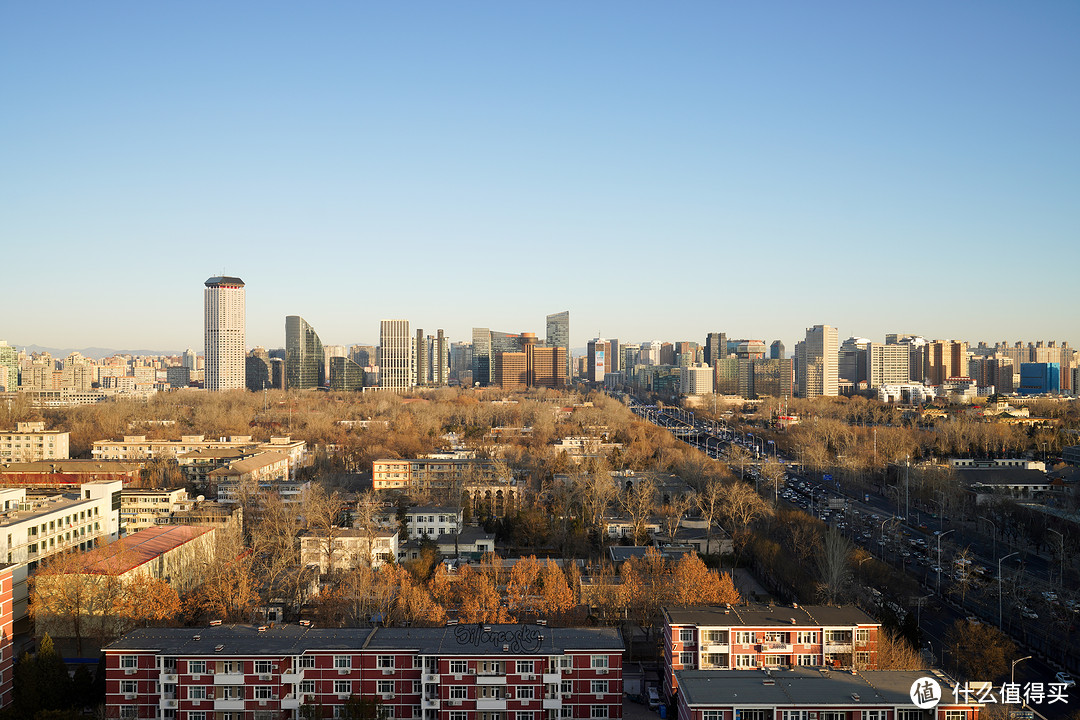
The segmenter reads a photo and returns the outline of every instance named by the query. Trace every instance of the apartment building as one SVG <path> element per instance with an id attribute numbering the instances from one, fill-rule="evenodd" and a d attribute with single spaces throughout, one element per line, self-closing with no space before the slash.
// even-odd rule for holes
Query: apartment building
<path id="1" fill-rule="evenodd" d="M 14 609 L 13 594 L 16 565 L 0 563 L 0 710 L 6 707 L 13 701 L 13 675 L 15 656 L 13 648 L 14 622 Z"/>
<path id="2" fill-rule="evenodd" d="M 213 450 L 241 450 L 243 456 L 250 456 L 256 452 L 271 451 L 283 452 L 289 456 L 291 474 L 307 462 L 306 441 L 292 439 L 288 436 L 271 437 L 267 442 L 256 441 L 250 436 L 234 436 L 208 440 L 204 435 L 186 435 L 177 440 L 148 439 L 142 435 L 128 435 L 119 440 L 101 440 L 93 442 L 91 455 L 96 459 L 117 460 L 140 460 L 160 458 L 175 458 L 181 465 L 181 458 L 188 454 Z M 198 464 L 199 457 L 194 455 L 190 462 Z"/>
<path id="3" fill-rule="evenodd" d="M 28 599 L 27 574 L 35 569 L 42 560 L 65 550 L 87 550 L 102 542 L 114 541 L 120 533 L 120 505 L 121 481 L 85 483 L 75 493 L 33 493 L 24 488 L 0 488 L 0 552 L 6 552 L 6 562 L 19 565 L 14 572 L 13 584 L 14 620 L 19 621 L 26 617 Z"/>
<path id="4" fill-rule="evenodd" d="M 390 720 L 546 720 L 550 718 L 589 718 L 595 720 L 619 720 L 622 716 L 622 637 L 613 628 L 552 628 L 534 625 L 457 625 L 438 628 L 318 629 L 302 625 L 262 626 L 219 625 L 206 628 L 159 628 L 135 630 L 106 648 L 106 707 L 109 718 L 174 718 L 178 720 L 272 720 L 300 718 L 304 707 L 322 707 L 327 717 L 338 717 L 345 702 L 353 696 L 376 699 Z"/>
<path id="5" fill-rule="evenodd" d="M 458 533 L 463 525 L 463 512 L 461 508 L 444 506 L 426 505 L 409 507 L 404 513 L 405 527 L 408 540 L 412 540 L 426 538 L 434 538 L 440 535 Z M 377 515 L 376 522 L 383 528 L 398 528 L 398 515 L 396 510 L 391 509 Z"/>
<path id="6" fill-rule="evenodd" d="M 86 483 L 119 480 L 126 486 L 140 478 L 143 462 L 98 461 L 91 459 L 69 459 L 65 460 L 45 460 L 33 462 L 7 463 L 0 464 L 0 486 L 35 488 L 51 488 L 77 492 L 79 487 Z"/>
<path id="7" fill-rule="evenodd" d="M 45 422 L 18 422 L 14 431 L 0 431 L 0 464 L 13 462 L 22 463 L 46 460 L 65 459 L 69 458 L 69 435 L 68 431 L 45 430 Z"/>
<path id="8" fill-rule="evenodd" d="M 802 666 L 841 667 L 872 669 L 877 668 L 877 644 L 880 624 L 855 606 L 775 606 L 755 604 L 746 606 L 708 606 L 684 608 L 664 608 L 664 690 L 670 698 L 677 688 L 676 672 L 683 670 L 727 670 Z"/>
<path id="9" fill-rule="evenodd" d="M 228 467 L 220 468 L 211 472 L 207 475 L 210 492 L 215 493 L 218 501 L 225 504 L 240 503 L 246 493 L 254 494 L 275 492 L 286 502 L 299 502 L 301 493 L 307 484 L 290 479 L 288 456 L 284 453 L 268 451 L 231 463 Z"/>
<path id="10" fill-rule="evenodd" d="M 300 560 L 302 566 L 318 566 L 320 573 L 324 574 L 334 569 L 344 569 L 366 564 L 376 568 L 388 562 L 397 562 L 399 553 L 397 531 L 379 531 L 369 532 L 356 528 L 341 528 L 334 531 L 333 535 L 329 537 L 314 531 L 304 531 L 299 534 L 300 548 Z"/>
<path id="11" fill-rule="evenodd" d="M 445 489 L 464 483 L 489 483 L 498 479 L 498 466 L 494 461 L 468 458 L 440 459 L 430 458 L 418 459 L 382 459 L 373 461 L 373 484 L 375 490 L 403 489 L 407 490 L 426 489 Z"/>
<path id="12" fill-rule="evenodd" d="M 679 671 L 678 720 L 978 720 L 983 706 L 975 700 L 976 692 L 969 692 L 967 699 L 946 675 L 926 671 L 872 671 L 842 672 L 811 668 L 797 667 L 768 673 L 758 671 L 734 671 L 723 673 L 696 671 Z M 917 693 L 932 692 L 938 702 L 927 709 L 922 709 L 912 698 Z"/>
<path id="13" fill-rule="evenodd" d="M 121 526 L 126 534 L 156 526 L 160 518 L 190 507 L 192 503 L 185 488 L 174 488 L 172 489 L 122 489 L 120 510 Z"/>

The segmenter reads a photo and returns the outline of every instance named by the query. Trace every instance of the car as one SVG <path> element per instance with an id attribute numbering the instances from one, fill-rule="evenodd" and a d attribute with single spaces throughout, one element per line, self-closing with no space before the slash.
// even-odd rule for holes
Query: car
<path id="1" fill-rule="evenodd" d="M 649 686 L 646 693 L 648 706 L 650 710 L 657 710 L 660 705 L 660 700 L 658 691 L 656 687 Z"/>
<path id="2" fill-rule="evenodd" d="M 1029 619 L 1038 619 L 1038 614 L 1032 610 L 1028 609 L 1022 609 L 1021 612 L 1022 617 Z"/>
<path id="3" fill-rule="evenodd" d="M 1066 685 L 1068 687 L 1074 687 L 1076 684 L 1074 680 L 1069 673 L 1062 671 L 1055 674 L 1055 680 L 1059 683 Z"/>

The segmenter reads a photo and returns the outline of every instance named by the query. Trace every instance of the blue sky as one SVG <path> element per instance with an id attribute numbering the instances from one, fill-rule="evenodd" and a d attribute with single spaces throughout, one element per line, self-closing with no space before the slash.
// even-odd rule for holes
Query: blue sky
<path id="1" fill-rule="evenodd" d="M 824 3 L 488 2 L 391 3 L 329 2 L 7 3 L 0 10 L 0 256 L 6 267 L 0 337 L 19 344 L 173 349 L 202 346 L 202 282 L 223 271 L 247 281 L 248 344 L 282 345 L 285 314 L 303 314 L 327 344 L 377 341 L 380 318 L 399 318 L 467 340 L 471 326 L 544 334 L 544 315 L 569 308 L 573 346 L 599 334 L 629 340 L 697 340 L 712 331 L 793 344 L 806 327 L 823 322 L 871 339 L 893 331 L 971 340 L 1079 339 L 1075 269 L 1080 258 L 1080 5 L 1074 2 Z"/>

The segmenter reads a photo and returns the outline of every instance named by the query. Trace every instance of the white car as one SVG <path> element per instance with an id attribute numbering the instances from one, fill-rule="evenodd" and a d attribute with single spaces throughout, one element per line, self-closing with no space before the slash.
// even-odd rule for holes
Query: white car
<path id="1" fill-rule="evenodd" d="M 1074 680 L 1069 673 L 1063 672 L 1058 672 L 1055 676 L 1056 682 L 1064 684 L 1068 687 L 1074 687 L 1076 684 Z"/>

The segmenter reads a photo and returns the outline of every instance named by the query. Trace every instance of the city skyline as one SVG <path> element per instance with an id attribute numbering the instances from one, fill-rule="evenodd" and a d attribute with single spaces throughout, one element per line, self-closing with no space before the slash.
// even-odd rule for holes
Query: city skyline
<path id="1" fill-rule="evenodd" d="M 208 276 L 240 276 L 247 282 L 248 346 L 281 347 L 283 317 L 301 315 L 331 344 L 373 343 L 383 318 L 403 318 L 465 341 L 473 325 L 543 335 L 545 315 L 567 307 L 573 316 L 569 346 L 581 349 L 591 337 L 703 340 L 707 331 L 794 343 L 817 322 L 878 340 L 887 332 L 915 332 L 930 338 L 1079 340 L 1072 284 L 1050 272 L 1080 261 L 1080 146 L 1074 139 L 1080 99 L 1071 75 L 1080 62 L 1080 6 L 783 4 L 769 7 L 689 2 L 673 8 L 638 2 L 576 6 L 321 5 L 317 8 L 242 3 L 172 6 L 13 5 L 4 11 L 9 35 L 0 48 L 6 99 L 14 111 L 0 118 L 7 144 L 0 186 L 0 234 L 6 242 L 8 303 L 0 336 L 17 345 L 178 349 L 201 346 L 200 297 L 191 287 Z M 1001 303 L 985 301 L 1006 286 Z"/>

